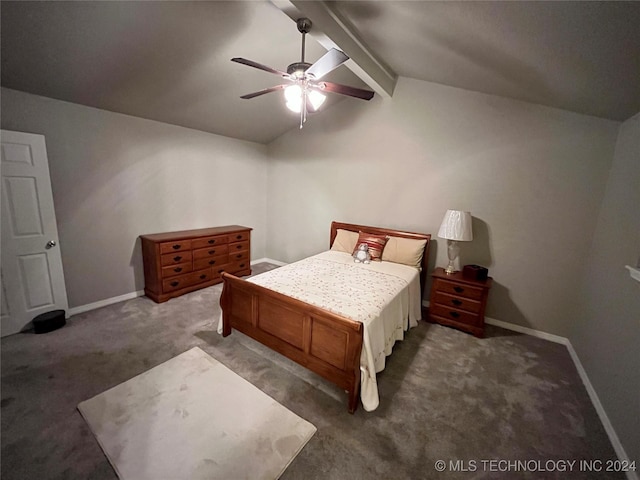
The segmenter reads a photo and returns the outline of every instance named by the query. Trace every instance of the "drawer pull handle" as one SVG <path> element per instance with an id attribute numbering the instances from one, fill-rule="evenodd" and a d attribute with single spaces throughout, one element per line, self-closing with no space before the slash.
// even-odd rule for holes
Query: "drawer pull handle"
<path id="1" fill-rule="evenodd" d="M 244 268 L 245 266 L 245 265 L 243 262 L 241 265 L 240 263 L 240 268 Z"/>
<path id="2" fill-rule="evenodd" d="M 454 305 L 458 306 L 462 304 L 462 301 L 461 301 L 457 299 L 453 299 L 452 302 Z"/>
<path id="3" fill-rule="evenodd" d="M 202 279 L 204 279 L 208 276 L 205 274 L 201 274 L 199 278 Z"/>
<path id="4" fill-rule="evenodd" d="M 174 268 L 174 272 L 177 272 L 178 273 L 182 271 L 183 270 L 182 267 L 176 267 L 178 268 Z"/>
<path id="5" fill-rule="evenodd" d="M 224 269 L 219 269 L 218 272 L 220 274 L 224 272 Z"/>
<path id="6" fill-rule="evenodd" d="M 176 256 L 172 259 L 177 262 L 181 260 L 183 258 L 180 256 Z"/>
<path id="7" fill-rule="evenodd" d="M 214 239 L 212 239 L 207 242 L 210 244 L 215 244 L 216 240 Z"/>
<path id="8" fill-rule="evenodd" d="M 181 245 L 180 244 L 176 244 L 171 247 L 175 250 L 177 250 L 181 248 Z"/>
<path id="9" fill-rule="evenodd" d="M 236 247 L 237 249 L 241 249 L 242 247 L 242 245 L 237 245 Z"/>
<path id="10" fill-rule="evenodd" d="M 449 313 L 451 317 L 456 318 L 460 317 L 460 314 L 456 312 L 452 311 L 449 312 Z"/>
<path id="11" fill-rule="evenodd" d="M 236 238 L 237 239 L 239 240 L 242 239 L 242 235 L 237 235 Z"/>
<path id="12" fill-rule="evenodd" d="M 242 254 L 238 254 L 237 253 L 236 258 L 238 258 L 238 259 L 242 257 Z"/>
<path id="13" fill-rule="evenodd" d="M 455 288 L 454 286 L 454 290 L 458 293 L 460 293 L 464 292 L 464 288 L 457 286 Z"/>
<path id="14" fill-rule="evenodd" d="M 214 265 L 216 262 L 216 260 L 211 260 L 210 262 L 209 260 L 209 265 Z"/>
<path id="15" fill-rule="evenodd" d="M 212 250 L 208 251 L 208 254 L 211 255 L 215 254 L 216 250 Z"/>
<path id="16" fill-rule="evenodd" d="M 179 282 L 178 281 L 174 281 L 169 284 L 173 287 L 175 287 L 179 285 Z"/>

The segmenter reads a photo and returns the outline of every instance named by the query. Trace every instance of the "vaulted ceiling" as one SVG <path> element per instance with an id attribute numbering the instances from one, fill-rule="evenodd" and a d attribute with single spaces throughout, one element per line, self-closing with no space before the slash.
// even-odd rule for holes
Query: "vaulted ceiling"
<path id="1" fill-rule="evenodd" d="M 535 103 L 620 121 L 627 119 L 640 110 L 640 2 L 533 2 L 382 1 L 378 0 L 310 2 L 275 0 L 271 1 L 151 2 L 19 2 L 1 1 L 1 86 L 39 95 L 265 144 L 297 125 L 297 117 L 286 109 L 280 92 L 242 101 L 239 96 L 281 83 L 277 76 L 228 61 L 233 57 L 244 57 L 282 70 L 300 59 L 300 37 L 293 19 L 302 14 L 315 23 L 307 47 L 307 61 L 314 62 L 332 45 L 342 49 L 353 58 L 326 77 L 331 81 L 374 90 L 385 99 L 391 97 L 396 76 L 404 76 Z M 357 102 L 363 101 L 331 94 L 323 111 L 338 101 Z"/>

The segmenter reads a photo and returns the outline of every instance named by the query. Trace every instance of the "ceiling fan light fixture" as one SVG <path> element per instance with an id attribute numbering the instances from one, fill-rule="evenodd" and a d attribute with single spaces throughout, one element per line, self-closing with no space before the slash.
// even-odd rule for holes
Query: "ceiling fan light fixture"
<path id="1" fill-rule="evenodd" d="M 295 113 L 300 113 L 302 108 L 303 96 L 303 88 L 299 85 L 295 84 L 289 86 L 284 89 L 284 94 L 287 108 Z M 326 96 L 319 91 L 306 89 L 307 97 L 313 108 L 313 111 L 317 111 L 322 105 L 326 99 Z"/>

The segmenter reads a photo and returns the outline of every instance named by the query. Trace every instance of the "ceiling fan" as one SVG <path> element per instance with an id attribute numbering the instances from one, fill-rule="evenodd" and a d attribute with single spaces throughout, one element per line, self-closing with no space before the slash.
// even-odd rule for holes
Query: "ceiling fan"
<path id="1" fill-rule="evenodd" d="M 326 97 L 323 92 L 335 93 L 365 100 L 369 100 L 374 97 L 374 92 L 349 86 L 320 80 L 327 74 L 347 61 L 349 57 L 341 51 L 333 48 L 313 64 L 305 62 L 305 35 L 310 31 L 312 23 L 308 18 L 297 19 L 297 27 L 302 36 L 302 44 L 301 61 L 288 65 L 286 73 L 250 60 L 238 57 L 230 59 L 231 61 L 250 66 L 271 73 L 279 75 L 290 83 L 275 86 L 241 96 L 242 99 L 251 99 L 274 91 L 283 90 L 287 107 L 291 110 L 300 114 L 300 129 L 307 119 L 307 112 L 316 112 L 324 102 Z"/>

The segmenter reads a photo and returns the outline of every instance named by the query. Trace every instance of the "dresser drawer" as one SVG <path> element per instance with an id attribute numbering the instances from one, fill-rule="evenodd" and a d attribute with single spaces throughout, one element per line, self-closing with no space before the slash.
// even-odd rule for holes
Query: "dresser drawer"
<path id="1" fill-rule="evenodd" d="M 175 252 L 179 252 L 191 249 L 191 240 L 182 240 L 180 241 L 166 242 L 160 244 L 160 253 L 165 254 Z"/>
<path id="2" fill-rule="evenodd" d="M 228 251 L 228 245 L 221 245 L 217 246 L 193 250 L 193 259 L 196 260 L 217 256 L 226 255 Z"/>
<path id="3" fill-rule="evenodd" d="M 226 254 L 225 255 L 213 257 L 209 257 L 196 260 L 195 259 L 193 263 L 194 267 L 194 270 L 205 269 L 203 268 L 213 267 L 216 272 L 218 267 L 223 266 L 228 263 L 228 258 Z"/>
<path id="4" fill-rule="evenodd" d="M 228 242 L 228 235 L 219 235 L 221 236 L 216 236 L 200 238 L 192 240 L 192 248 L 195 249 L 210 247 L 229 243 Z"/>
<path id="5" fill-rule="evenodd" d="M 479 300 L 483 298 L 483 290 L 482 288 L 451 282 L 445 280 L 437 279 L 435 287 L 436 291 L 447 293 L 461 297 Z"/>
<path id="6" fill-rule="evenodd" d="M 192 266 L 190 261 L 186 263 L 181 263 L 167 266 L 162 268 L 162 277 L 164 278 L 178 275 L 188 273 L 192 271 Z"/>
<path id="7" fill-rule="evenodd" d="M 470 325 L 481 325 L 483 320 L 480 315 L 468 312 L 455 308 L 451 308 L 438 304 L 431 304 L 429 307 L 431 316 L 432 315 L 440 317 L 453 321 Z"/>
<path id="8" fill-rule="evenodd" d="M 439 291 L 435 291 L 433 301 L 447 307 L 452 307 L 475 313 L 480 313 L 482 304 L 480 301 L 466 298 L 456 295 L 452 295 Z"/>
<path id="9" fill-rule="evenodd" d="M 245 251 L 240 251 L 236 253 L 234 252 L 230 252 L 228 256 L 229 262 L 237 262 L 243 260 L 247 260 L 249 257 L 249 251 L 247 250 L 243 250 Z"/>
<path id="10" fill-rule="evenodd" d="M 166 254 L 161 256 L 161 265 L 164 266 L 173 265 L 183 263 L 187 263 L 192 261 L 192 251 L 186 251 L 184 252 L 178 252 L 170 254 Z"/>
<path id="11" fill-rule="evenodd" d="M 236 262 L 229 263 L 225 269 L 226 272 L 233 274 L 250 270 L 250 262 L 247 258 L 247 260 Z"/>
<path id="12" fill-rule="evenodd" d="M 230 243 L 233 242 L 247 241 L 250 237 L 250 231 L 245 231 L 241 232 L 237 232 L 232 234 L 229 234 L 228 238 Z"/>
<path id="13" fill-rule="evenodd" d="M 249 241 L 241 241 L 243 242 L 238 242 L 230 243 L 229 246 L 229 254 L 231 255 L 232 253 L 241 251 L 245 250 L 249 251 Z"/>
<path id="14" fill-rule="evenodd" d="M 214 275 L 211 269 L 204 269 L 187 274 L 174 277 L 163 280 L 163 292 L 165 293 L 184 288 L 200 283 L 206 282 L 215 279 Z"/>

